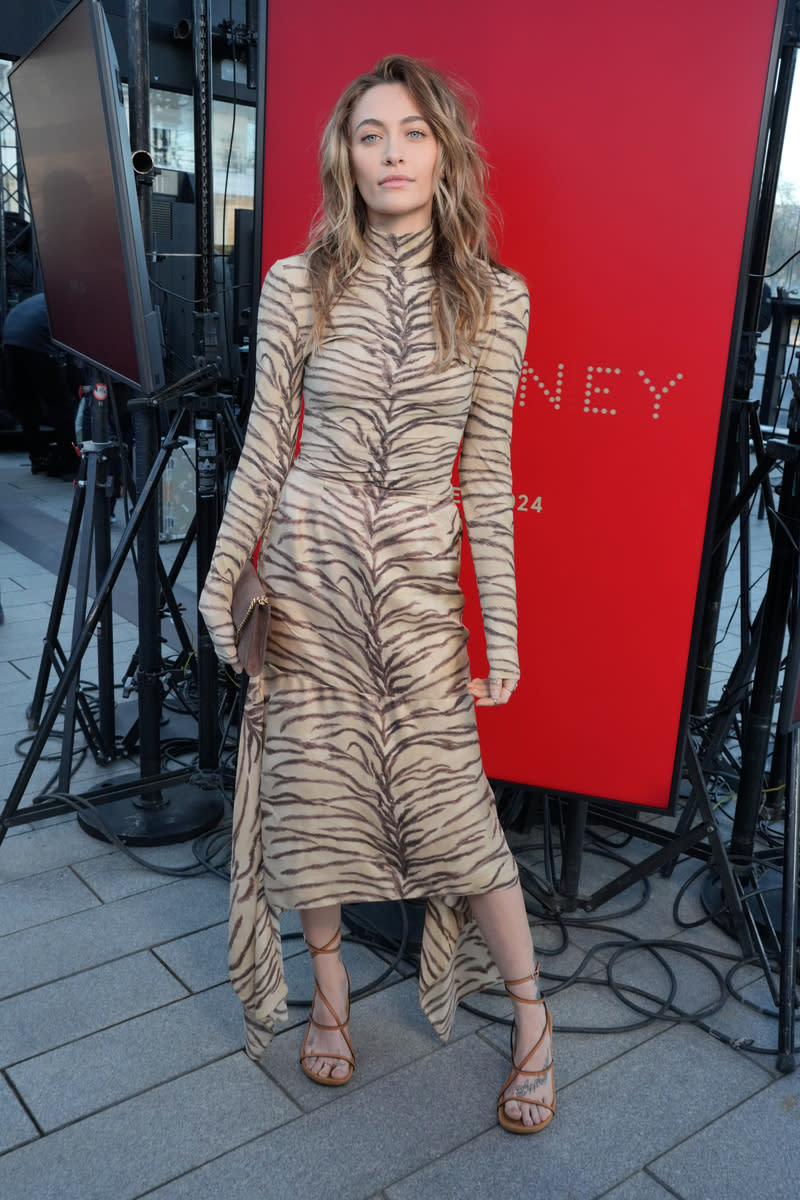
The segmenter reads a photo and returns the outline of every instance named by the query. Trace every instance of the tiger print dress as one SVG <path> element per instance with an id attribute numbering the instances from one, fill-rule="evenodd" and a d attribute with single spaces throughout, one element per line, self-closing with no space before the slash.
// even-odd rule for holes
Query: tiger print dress
<path id="1" fill-rule="evenodd" d="M 432 232 L 399 236 L 370 232 L 367 260 L 336 306 L 320 350 L 304 357 L 312 316 L 309 280 L 303 256 L 276 262 L 265 280 L 258 314 L 256 393 L 243 449 L 199 607 L 221 660 L 237 662 L 230 608 L 233 583 L 264 532 L 258 568 L 271 600 L 272 616 L 264 672 L 249 682 L 240 736 L 234 807 L 229 959 L 232 981 L 244 1006 L 248 1053 L 257 1058 L 268 1044 L 275 1021 L 287 1016 L 278 916 L 285 909 L 389 899 L 427 898 L 420 971 L 420 1003 L 437 1031 L 447 1039 L 459 999 L 497 980 L 496 969 L 472 918 L 466 896 L 512 887 L 517 877 L 481 763 L 469 673 L 459 580 L 461 519 L 450 481 L 460 442 L 459 483 L 477 578 L 492 675 L 518 677 L 510 456 L 511 415 L 528 327 L 528 291 L 515 275 L 497 274 L 490 320 L 472 361 L 433 371 L 434 339 L 430 301 Z M 302 407 L 301 452 L 294 457 Z"/>

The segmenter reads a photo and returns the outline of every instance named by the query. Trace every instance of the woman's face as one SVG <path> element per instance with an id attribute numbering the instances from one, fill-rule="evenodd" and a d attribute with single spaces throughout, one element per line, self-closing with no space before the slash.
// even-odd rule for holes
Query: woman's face
<path id="1" fill-rule="evenodd" d="M 431 223 L 434 189 L 438 160 L 438 143 L 430 127 L 404 85 L 397 83 L 376 84 L 354 105 L 350 129 L 350 157 L 353 180 L 366 206 L 369 225 L 379 231 L 400 234 L 422 231 Z"/>

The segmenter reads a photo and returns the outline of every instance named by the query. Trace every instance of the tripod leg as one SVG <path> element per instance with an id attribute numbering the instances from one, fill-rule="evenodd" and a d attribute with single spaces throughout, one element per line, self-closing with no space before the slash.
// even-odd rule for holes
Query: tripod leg
<path id="1" fill-rule="evenodd" d="M 0 844 L 4 837 L 10 820 L 16 812 L 72 682 L 78 673 L 82 659 L 101 615 L 107 594 L 115 583 L 133 543 L 150 501 L 157 489 L 169 458 L 170 448 L 162 447 L 157 456 L 121 539 L 113 555 L 101 587 L 88 613 L 77 643 L 73 646 L 62 675 L 53 693 L 49 706 L 31 743 L 17 778 L 7 798 L 0 820 Z M 172 442 L 186 408 L 180 408 L 166 441 Z"/>
<path id="2" fill-rule="evenodd" d="M 749 715 L 744 736 L 741 777 L 730 847 L 730 856 L 733 863 L 746 870 L 752 860 L 756 827 L 763 794 L 765 765 L 770 741 L 784 638 L 787 625 L 792 585 L 796 572 L 797 552 L 793 543 L 800 513 L 800 499 L 797 495 L 797 473 L 798 431 L 792 430 L 787 448 L 792 455 L 785 461 L 777 522 L 774 528 L 773 550 L 764 604 L 764 625 L 760 642 Z"/>
<path id="3" fill-rule="evenodd" d="M 161 770 L 160 729 L 162 702 L 161 678 L 160 611 L 157 583 L 158 531 L 158 512 L 155 503 L 145 507 L 137 536 L 138 572 L 139 664 L 138 683 L 141 776 L 157 776 Z M 139 502 L 144 497 L 154 464 L 158 457 L 158 406 L 148 398 L 130 402 L 129 408 L 133 409 L 136 483 Z M 142 803 L 147 807 L 159 807 L 165 803 L 160 792 L 155 792 Z"/>
<path id="4" fill-rule="evenodd" d="M 780 972 L 778 1050 L 776 1065 L 781 1072 L 790 1073 L 796 1068 L 794 1050 L 795 1008 L 795 986 L 797 967 L 797 919 L 799 864 L 798 857 L 800 850 L 798 843 L 800 799 L 800 733 L 795 727 L 790 736 L 790 772 L 786 791 L 784 845 Z"/>
<path id="5" fill-rule="evenodd" d="M 157 570 L 160 593 L 159 600 L 159 608 L 166 607 L 174 629 L 180 643 L 182 652 L 188 664 L 188 670 L 194 675 L 196 674 L 195 657 L 195 649 L 185 623 L 182 608 L 175 596 L 174 586 L 178 579 L 182 568 L 195 541 L 197 526 L 197 518 L 196 513 L 192 518 L 170 570 L 166 571 L 160 552 L 157 556 Z M 133 679 L 138 671 L 139 659 L 139 648 L 137 647 L 123 676 L 125 680 Z M 135 503 L 135 490 L 131 485 L 130 496 Z"/>
<path id="6" fill-rule="evenodd" d="M 183 616 L 183 611 L 175 596 L 171 580 L 171 573 L 167 573 L 159 553 L 157 564 L 158 579 L 160 591 L 160 602 L 166 609 L 169 614 L 173 627 L 180 643 L 183 654 L 186 660 L 191 663 L 194 654 L 194 650 Z"/>
<path id="7" fill-rule="evenodd" d="M 712 717 L 702 749 L 700 769 L 713 775 L 738 709 L 738 697 L 743 694 L 749 684 L 755 666 L 763 622 L 764 604 L 763 600 L 752 626 L 750 639 L 745 649 L 741 651 L 719 701 L 716 714 Z M 692 826 L 698 806 L 694 785 L 675 829 L 676 837 L 681 837 Z M 675 865 L 674 861 L 665 866 L 662 872 L 663 877 L 670 877 Z"/>
<path id="8" fill-rule="evenodd" d="M 562 852 L 562 870 L 559 885 L 559 891 L 565 911 L 574 911 L 576 907 L 579 885 L 581 860 L 588 813 L 588 801 L 579 799 L 569 802 L 565 824 L 564 841 Z"/>
<path id="9" fill-rule="evenodd" d="M 84 624 L 88 592 L 96 495 L 97 456 L 92 452 L 88 457 L 85 486 L 87 497 L 84 514 L 85 518 L 79 550 L 72 640 L 71 645 L 74 651 Z M 77 671 L 69 686 L 64 709 L 64 721 L 58 783 L 59 791 L 69 792 L 72 768 L 77 700 L 79 682 Z"/>
<path id="10" fill-rule="evenodd" d="M 692 795 L 696 796 L 701 818 L 705 823 L 713 861 L 720 878 L 723 894 L 729 910 L 736 935 L 744 955 L 749 958 L 753 953 L 753 944 L 739 888 L 726 851 L 709 798 L 696 750 L 692 740 L 687 738 L 687 770 L 692 786 Z"/>
<path id="11" fill-rule="evenodd" d="M 218 524 L 218 489 L 217 416 L 212 407 L 197 413 L 195 420 L 197 447 L 197 485 L 196 489 L 197 529 L 197 594 L 199 598 L 211 563 Z M 198 685 L 199 711 L 198 718 L 199 764 L 201 770 L 214 770 L 218 766 L 219 750 L 217 666 L 215 651 L 203 619 L 198 609 L 197 619 L 198 631 Z"/>
<path id="12" fill-rule="evenodd" d="M 110 594 L 97 631 L 99 728 L 103 760 L 109 762 L 113 759 L 115 746 L 113 625 L 112 598 Z M 94 509 L 95 579 L 98 590 L 111 560 L 110 507 L 108 488 L 108 460 L 104 449 L 97 455 L 96 484 L 97 492 Z M 93 390 L 91 410 L 91 435 L 94 443 L 104 446 L 109 442 L 109 425 L 107 401 L 108 390 L 104 384 L 96 384 Z"/>
<path id="13" fill-rule="evenodd" d="M 693 714 L 701 716 L 706 712 L 710 682 L 710 674 L 718 628 L 727 559 L 730 529 L 725 529 L 714 550 L 711 560 L 705 607 L 703 614 L 697 665 L 694 682 L 691 709 Z M 727 437 L 719 501 L 719 512 L 724 512 L 735 498 L 737 492 L 739 459 L 738 447 L 742 438 L 747 436 L 746 406 L 734 399 Z"/>
<path id="14" fill-rule="evenodd" d="M 65 542 L 59 569 L 50 617 L 44 641 L 45 646 L 32 701 L 27 713 L 29 729 L 38 729 L 44 703 L 51 668 L 56 659 L 58 643 L 58 632 L 60 627 L 82 521 L 85 497 L 86 461 L 81 459 Z"/>

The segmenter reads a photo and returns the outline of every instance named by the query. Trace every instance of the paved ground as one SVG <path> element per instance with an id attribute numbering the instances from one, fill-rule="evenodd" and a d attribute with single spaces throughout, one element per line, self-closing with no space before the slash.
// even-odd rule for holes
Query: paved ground
<path id="1" fill-rule="evenodd" d="M 738 958 L 738 945 L 714 925 L 682 930 L 673 916 L 673 901 L 697 865 L 683 860 L 673 875 L 633 887 L 588 918 L 538 924 L 535 933 L 556 1028 L 557 1119 L 541 1136 L 514 1139 L 497 1127 L 493 1107 L 504 1076 L 507 1029 L 488 1017 L 508 1013 L 502 1001 L 482 999 L 482 1013 L 460 1012 L 451 1044 L 442 1046 L 419 1012 L 412 969 L 400 962 L 378 990 L 353 1003 L 352 1031 L 359 1058 L 357 1074 L 346 1089 L 320 1089 L 304 1078 L 296 1063 L 305 1009 L 297 1007 L 260 1067 L 244 1057 L 238 1005 L 225 978 L 226 883 L 211 873 L 185 879 L 156 873 L 83 832 L 70 815 L 14 827 L 0 846 L 0 1194 L 7 1200 L 97 1200 L 264 1197 L 274 1200 L 316 1195 L 403 1200 L 492 1197 L 724 1200 L 741 1196 L 796 1197 L 800 1172 L 800 1076 L 778 1074 L 773 1053 L 778 1029 L 765 979 L 751 966 L 735 973 L 736 999 L 719 983 Z M 6 622 L 0 630 L 0 796 L 7 796 L 19 774 L 27 720 L 73 492 L 69 483 L 30 475 L 21 453 L 0 453 L 0 586 Z M 584 853 L 581 892 L 586 896 L 625 868 L 650 853 L 648 842 L 639 838 L 615 850 L 593 839 Z M 122 667 L 137 644 L 133 574 L 125 574 L 115 596 L 115 656 Z M 665 1019 L 649 1019 L 618 998 L 623 984 L 667 1001 L 671 967 L 677 990 Z M 355 988 L 367 987 L 388 964 L 364 946 L 349 945 L 346 955 Z M 297 940 L 286 940 L 291 998 L 309 995 L 311 972 Z M 148 852 L 160 867 L 194 862 L 188 845 Z M 23 804 L 29 806 L 59 766 L 53 759 L 39 763 Z M 703 916 L 697 882 L 682 897 L 679 915 L 685 922 Z M 516 844 L 522 860 L 543 871 L 540 828 L 530 843 Z M 108 774 L 88 756 L 72 783 L 75 791 Z M 651 1011 L 662 1005 L 628 989 L 628 1000 Z M 667 938 L 658 958 L 639 941 Z M 81 678 L 92 678 L 91 650 Z"/>

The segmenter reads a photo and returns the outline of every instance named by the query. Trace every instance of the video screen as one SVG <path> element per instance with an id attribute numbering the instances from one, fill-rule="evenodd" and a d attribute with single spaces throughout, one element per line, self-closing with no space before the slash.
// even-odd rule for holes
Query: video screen
<path id="1" fill-rule="evenodd" d="M 30 200 L 52 335 L 66 349 L 150 394 L 164 384 L 159 318 L 150 294 L 119 71 L 105 16 L 99 0 L 80 0 L 10 72 L 9 80 Z"/>

